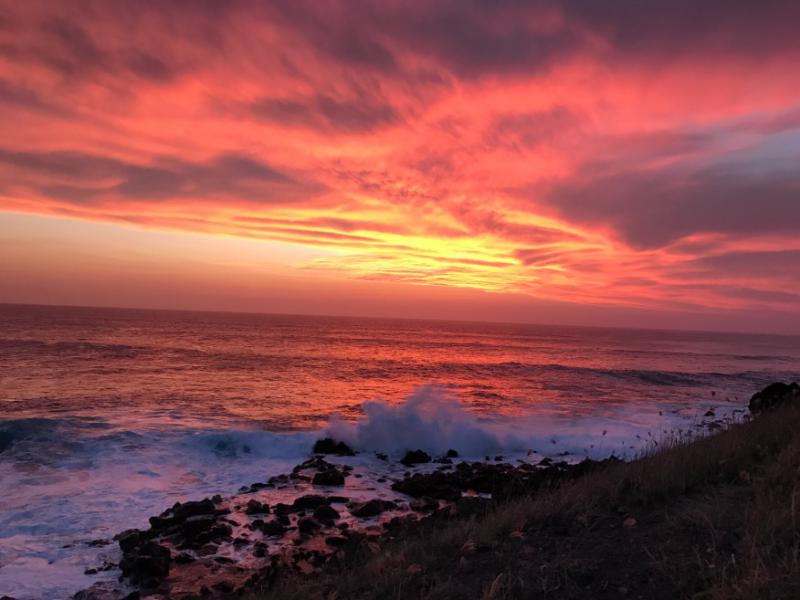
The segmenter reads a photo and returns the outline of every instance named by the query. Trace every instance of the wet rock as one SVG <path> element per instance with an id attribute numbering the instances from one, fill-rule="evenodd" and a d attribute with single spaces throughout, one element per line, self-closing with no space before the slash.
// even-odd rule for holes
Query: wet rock
<path id="1" fill-rule="evenodd" d="M 265 503 L 262 503 L 254 499 L 250 499 L 247 504 L 245 511 L 248 515 L 269 513 L 270 511 L 269 505 Z"/>
<path id="2" fill-rule="evenodd" d="M 325 438 L 316 441 L 313 447 L 313 452 L 317 454 L 329 454 L 343 456 L 354 456 L 355 452 L 343 442 L 337 442 L 331 438 Z"/>
<path id="3" fill-rule="evenodd" d="M 323 522 L 328 521 L 332 522 L 340 518 L 340 513 L 330 506 L 328 505 L 318 507 L 313 514 L 314 518 L 318 520 Z"/>
<path id="4" fill-rule="evenodd" d="M 232 533 L 232 528 L 227 524 L 217 521 L 215 517 L 208 515 L 198 515 L 186 519 L 182 526 L 182 533 L 186 540 L 186 545 L 190 547 L 194 545 L 203 544 L 213 541 L 217 541 L 229 539 Z"/>
<path id="5" fill-rule="evenodd" d="M 330 503 L 329 499 L 320 495 L 304 495 L 296 498 L 292 505 L 295 510 L 316 509 L 320 506 L 326 505 Z"/>
<path id="6" fill-rule="evenodd" d="M 187 538 L 195 538 L 201 533 L 210 530 L 215 525 L 216 521 L 215 517 L 211 515 L 196 515 L 186 519 L 182 526 L 182 534 Z"/>
<path id="7" fill-rule="evenodd" d="M 136 529 L 129 529 L 117 534 L 114 538 L 118 543 L 123 553 L 129 552 L 141 544 L 145 539 L 142 534 L 142 532 Z"/>
<path id="8" fill-rule="evenodd" d="M 288 505 L 284 503 L 279 503 L 274 506 L 274 513 L 279 516 L 285 516 L 295 511 L 295 509 L 292 505 Z"/>
<path id="9" fill-rule="evenodd" d="M 338 504 L 336 503 L 344 504 L 348 503 L 350 500 L 348 497 L 332 495 L 333 496 L 328 496 L 328 501 L 332 504 Z"/>
<path id="10" fill-rule="evenodd" d="M 314 485 L 333 486 L 343 486 L 345 483 L 345 476 L 337 470 L 328 470 L 316 473 L 313 477 L 312 482 Z"/>
<path id="11" fill-rule="evenodd" d="M 182 521 L 190 517 L 201 515 L 215 514 L 216 510 L 214 502 L 207 498 L 200 501 L 191 501 L 183 503 L 176 503 L 169 512 L 178 520 Z M 162 516 L 168 516 L 168 514 L 162 514 Z"/>
<path id="12" fill-rule="evenodd" d="M 258 520 L 253 522 L 252 526 L 266 535 L 271 536 L 281 536 L 285 533 L 287 529 L 286 525 L 276 520 L 264 521 Z"/>
<path id="13" fill-rule="evenodd" d="M 254 493 L 261 490 L 266 489 L 274 489 L 276 486 L 274 481 L 271 481 L 275 478 L 271 478 L 270 481 L 265 483 L 261 482 L 254 483 L 249 486 L 244 486 L 239 489 L 239 493 L 243 494 L 248 493 Z M 288 476 L 283 475 L 284 479 L 285 477 L 288 482 Z"/>
<path id="14" fill-rule="evenodd" d="M 119 565 L 124 576 L 129 577 L 132 581 L 142 583 L 161 580 L 169 574 L 171 558 L 169 549 L 154 542 L 148 540 L 124 555 Z"/>
<path id="15" fill-rule="evenodd" d="M 174 517 L 170 515 L 165 517 L 159 516 L 152 516 L 148 519 L 152 530 L 160 533 L 165 531 L 178 524 L 179 520 Z"/>
<path id="16" fill-rule="evenodd" d="M 796 382 L 790 384 L 786 384 L 781 382 L 777 382 L 769 385 L 752 396 L 749 402 L 749 408 L 751 413 L 755 414 L 787 404 L 792 403 L 796 404 L 800 402 L 800 385 Z"/>
<path id="17" fill-rule="evenodd" d="M 320 528 L 320 524 L 312 518 L 306 517 L 298 520 L 297 526 L 300 533 L 309 535 L 312 534 Z"/>
<path id="18" fill-rule="evenodd" d="M 351 509 L 351 514 L 359 518 L 368 518 L 377 516 L 386 511 L 396 508 L 395 502 L 378 499 L 371 499 L 369 501 L 355 505 Z"/>
<path id="19" fill-rule="evenodd" d="M 425 452 L 421 450 L 412 450 L 407 452 L 400 462 L 404 465 L 409 466 L 416 464 L 420 464 L 427 463 L 431 462 L 431 456 Z"/>
<path id="20" fill-rule="evenodd" d="M 446 452 L 445 457 L 448 458 L 456 458 L 460 455 L 459 454 L 456 450 L 452 449 L 450 449 Z"/>

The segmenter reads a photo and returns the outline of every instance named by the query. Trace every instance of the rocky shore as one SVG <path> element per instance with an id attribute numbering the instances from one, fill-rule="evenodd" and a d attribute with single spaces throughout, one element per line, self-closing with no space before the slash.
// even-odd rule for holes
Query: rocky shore
<path id="1" fill-rule="evenodd" d="M 335 557 L 337 564 L 362 551 L 365 546 L 441 524 L 483 515 L 511 501 L 556 490 L 559 486 L 617 466 L 622 462 L 614 458 L 598 461 L 565 462 L 546 458 L 535 464 L 522 461 L 512 463 L 497 455 L 478 462 L 462 461 L 455 449 L 435 458 L 420 450 L 411 450 L 389 470 L 392 474 L 380 482 L 384 487 L 361 489 L 353 496 L 350 483 L 364 477 L 357 466 L 347 463 L 356 453 L 340 441 L 325 439 L 315 443 L 313 456 L 287 473 L 244 487 L 231 497 L 218 496 L 178 504 L 149 519 L 149 528 L 123 531 L 114 537 L 120 553 L 118 562 L 98 565 L 99 570 L 119 569 L 118 582 L 101 582 L 74 595 L 74 600 L 192 599 L 237 597 L 270 588 L 273 582 L 287 573 L 312 574 L 322 569 Z M 754 395 L 749 408 L 757 414 L 800 401 L 798 385 L 774 384 Z"/>

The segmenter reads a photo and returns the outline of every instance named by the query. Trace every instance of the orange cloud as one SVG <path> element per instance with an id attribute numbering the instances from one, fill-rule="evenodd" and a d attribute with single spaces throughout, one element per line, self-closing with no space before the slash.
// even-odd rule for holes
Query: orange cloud
<path id="1" fill-rule="evenodd" d="M 666 2 L 662 3 L 525 2 L 354 3 L 254 2 L 103 2 L 86 0 L 67 4 L 41 2 L 5 3 L 0 31 L 0 209 L 286 243 L 325 250 L 320 256 L 289 265 L 301 275 L 467 288 L 559 301 L 650 309 L 797 310 L 800 306 L 800 278 L 793 269 L 800 247 L 795 231 L 800 212 L 797 160 L 800 156 L 800 81 L 794 76 L 800 55 L 797 3 Z"/>

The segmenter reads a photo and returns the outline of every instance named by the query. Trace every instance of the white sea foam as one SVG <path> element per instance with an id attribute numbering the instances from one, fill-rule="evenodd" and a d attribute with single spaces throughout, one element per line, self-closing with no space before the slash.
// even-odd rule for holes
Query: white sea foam
<path id="1" fill-rule="evenodd" d="M 502 420 L 487 420 L 466 409 L 447 389 L 428 385 L 420 388 L 399 405 L 374 400 L 363 404 L 363 418 L 354 423 L 334 414 L 325 434 L 360 451 L 384 452 L 396 455 L 409 450 L 420 449 L 437 456 L 455 448 L 464 457 L 478 458 L 497 453 L 534 453 L 542 456 L 566 455 L 578 458 L 602 458 L 613 455 L 627 459 L 657 444 L 660 439 L 681 431 L 696 431 L 707 406 L 700 402 L 689 411 L 679 406 L 653 405 L 613 407 L 584 416 L 553 413 L 542 410 L 537 414 Z M 732 420 L 735 405 L 718 409 L 717 418 Z"/>

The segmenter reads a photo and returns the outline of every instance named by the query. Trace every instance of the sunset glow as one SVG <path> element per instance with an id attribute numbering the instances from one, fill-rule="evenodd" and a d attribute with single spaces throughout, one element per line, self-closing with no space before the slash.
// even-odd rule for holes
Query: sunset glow
<path id="1" fill-rule="evenodd" d="M 331 309 L 318 292 L 349 281 L 356 299 L 388 289 L 394 297 L 488 292 L 484 306 L 500 306 L 505 298 L 643 312 L 728 315 L 725 327 L 748 329 L 766 314 L 772 330 L 797 328 L 800 308 L 800 77 L 800 3 L 706 2 L 688 19 L 685 9 L 698 3 L 552 2 L 184 2 L 3 2 L 0 22 L 0 210 L 16 215 L 0 222 L 0 270 L 20 283 L 5 286 L 0 301 L 70 302 L 65 286 L 38 292 L 31 272 L 57 271 L 64 260 L 98 303 L 125 304 L 88 275 L 93 263 L 69 257 L 121 255 L 140 265 L 142 290 L 158 288 L 157 275 L 146 265 L 161 261 L 164 272 L 188 278 L 187 260 L 198 264 L 196 278 L 208 287 L 228 285 L 234 300 L 244 298 L 243 286 L 272 278 L 295 282 L 285 304 L 263 303 L 263 310 L 289 310 L 293 302 L 314 313 Z M 48 237 L 53 217 L 113 226 L 81 228 L 68 255 Z M 194 233 L 191 250 L 158 251 L 158 261 L 134 251 L 149 232 L 158 232 L 163 249 Z M 552 307 L 525 318 L 551 320 Z M 229 298 L 208 307 L 240 307 Z M 130 241 L 114 249 L 105 238 Z"/>

